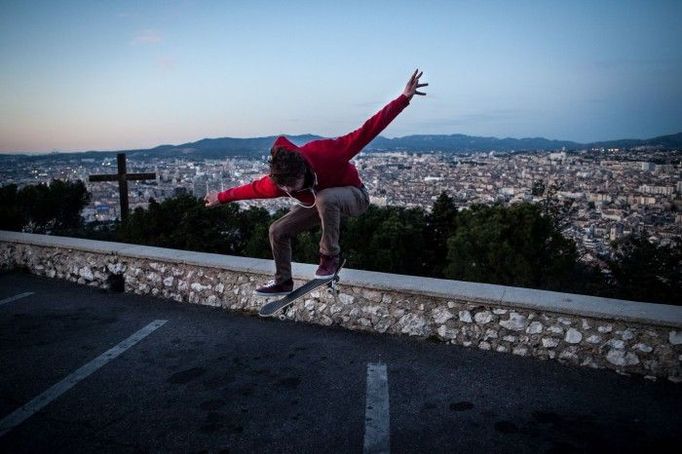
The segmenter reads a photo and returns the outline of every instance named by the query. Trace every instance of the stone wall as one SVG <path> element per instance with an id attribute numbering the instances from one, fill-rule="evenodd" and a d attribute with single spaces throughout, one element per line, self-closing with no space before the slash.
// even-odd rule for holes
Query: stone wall
<path id="1" fill-rule="evenodd" d="M 652 380 L 663 378 L 676 382 L 682 381 L 682 307 L 652 304 L 509 287 L 350 270 L 344 270 L 338 296 L 323 290 L 313 292 L 283 314 L 287 319 L 325 325 L 339 325 L 349 329 L 426 337 L 453 344 L 580 366 L 612 369 L 623 374 L 638 374 Z M 271 261 L 122 244 L 6 232 L 0 231 L 0 267 L 4 270 L 20 268 L 42 276 L 69 280 L 81 284 L 105 288 L 120 285 L 125 292 L 151 295 L 188 303 L 222 307 L 229 310 L 255 314 L 266 299 L 253 296 L 253 290 L 271 277 L 275 267 Z M 294 264 L 295 283 L 300 286 L 314 272 L 315 266 Z"/>

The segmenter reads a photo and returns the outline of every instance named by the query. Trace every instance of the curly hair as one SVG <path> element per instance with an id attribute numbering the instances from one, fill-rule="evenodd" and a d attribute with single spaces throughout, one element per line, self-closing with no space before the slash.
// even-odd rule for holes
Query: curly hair
<path id="1" fill-rule="evenodd" d="M 271 149 L 270 168 L 270 176 L 276 184 L 283 186 L 287 186 L 292 184 L 302 176 L 306 175 L 307 166 L 305 161 L 299 152 L 293 151 L 280 147 Z"/>

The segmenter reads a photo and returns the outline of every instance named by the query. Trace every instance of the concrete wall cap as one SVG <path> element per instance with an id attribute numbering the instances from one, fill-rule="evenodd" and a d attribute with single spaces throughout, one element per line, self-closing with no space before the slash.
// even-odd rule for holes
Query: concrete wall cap
<path id="1" fill-rule="evenodd" d="M 682 328 L 682 307 L 540 290 L 480 283 L 344 269 L 341 274 L 343 284 L 390 292 L 415 294 L 498 306 L 517 307 L 533 310 L 610 319 L 639 323 L 650 323 L 677 328 Z M 115 254 L 123 257 L 144 258 L 175 263 L 182 263 L 248 273 L 268 275 L 274 275 L 274 262 L 268 260 L 127 244 L 74 238 L 4 231 L 0 231 L 0 241 L 79 250 L 96 253 Z M 307 280 L 313 276 L 317 267 L 309 264 L 292 263 L 292 272 L 295 279 Z"/>

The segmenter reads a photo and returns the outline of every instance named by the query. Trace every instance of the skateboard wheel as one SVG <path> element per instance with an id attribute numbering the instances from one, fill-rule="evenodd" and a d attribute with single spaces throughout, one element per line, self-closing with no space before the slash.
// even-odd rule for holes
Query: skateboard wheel
<path id="1" fill-rule="evenodd" d="M 284 314 L 281 314 L 277 317 L 282 321 L 284 321 L 286 318 Z"/>

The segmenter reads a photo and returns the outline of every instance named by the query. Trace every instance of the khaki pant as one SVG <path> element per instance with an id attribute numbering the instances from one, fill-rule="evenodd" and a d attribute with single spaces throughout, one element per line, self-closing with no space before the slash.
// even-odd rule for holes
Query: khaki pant
<path id="1" fill-rule="evenodd" d="M 312 208 L 306 208 L 296 205 L 285 215 L 271 224 L 269 231 L 269 237 L 276 268 L 275 282 L 280 283 L 291 279 L 291 239 L 300 233 L 321 224 L 322 230 L 322 235 L 319 245 L 321 254 L 330 255 L 336 255 L 340 253 L 339 240 L 340 218 L 342 213 L 349 216 L 357 216 L 366 212 L 369 206 L 369 196 L 365 187 L 359 188 L 349 186 L 324 189 L 316 194 L 316 205 Z"/>

